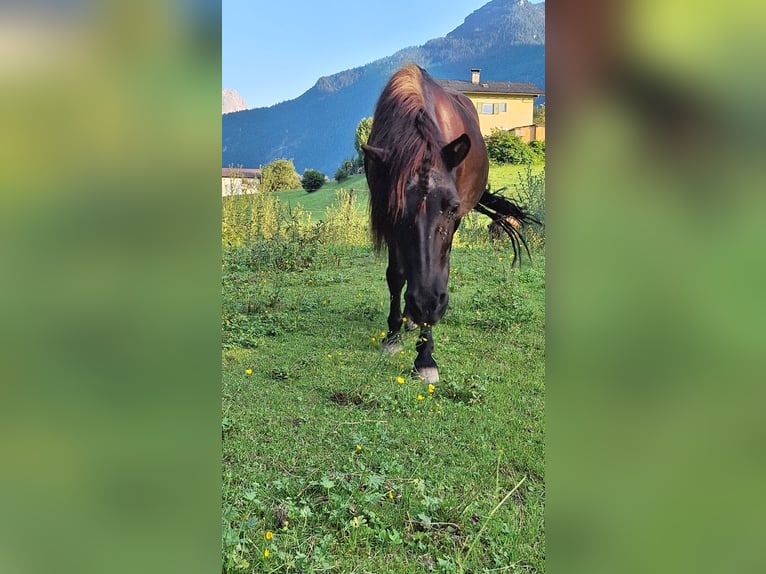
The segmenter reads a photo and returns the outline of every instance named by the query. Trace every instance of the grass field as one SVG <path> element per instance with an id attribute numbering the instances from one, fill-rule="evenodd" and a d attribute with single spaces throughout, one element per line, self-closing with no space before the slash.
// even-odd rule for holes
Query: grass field
<path id="1" fill-rule="evenodd" d="M 461 226 L 462 238 L 453 249 L 449 310 L 433 333 L 441 381 L 432 387 L 410 378 L 417 333 L 404 334 L 405 352 L 394 356 L 380 354 L 379 345 L 387 314 L 386 257 L 373 254 L 364 229 L 366 201 L 349 204 L 347 196 L 334 190 L 325 206 L 321 193 L 282 192 L 279 203 L 302 197 L 317 199 L 313 210 L 329 214 L 321 225 L 300 227 L 297 215 L 292 222 L 267 196 L 234 197 L 224 213 L 223 290 L 223 482 L 222 549 L 224 572 L 544 572 L 544 452 L 545 258 L 541 242 L 532 265 L 512 268 L 508 242 L 487 242 L 485 222 Z M 493 177 L 507 182 L 518 171 L 504 170 Z M 282 221 L 280 232 L 264 221 Z M 271 230 L 258 240 L 253 229 Z M 259 216 L 246 216 L 257 208 Z"/>
<path id="2" fill-rule="evenodd" d="M 309 193 L 302 189 L 277 192 L 275 196 L 292 207 L 300 204 L 311 214 L 314 221 L 322 220 L 325 209 L 333 203 L 337 190 L 342 188 L 348 190 L 354 189 L 358 194 L 357 207 L 360 213 L 365 212 L 369 195 L 366 177 L 362 174 L 352 176 L 340 183 L 333 180 L 328 181 L 324 186 L 315 192 Z"/>
<path id="3" fill-rule="evenodd" d="M 311 214 L 314 221 L 322 220 L 326 207 L 331 205 L 335 198 L 336 191 L 341 188 L 349 190 L 353 189 L 358 192 L 357 209 L 361 212 L 366 212 L 369 193 L 365 175 L 354 175 L 340 183 L 330 179 L 320 190 L 309 193 L 302 189 L 285 191 L 274 193 L 280 200 L 293 207 L 300 204 Z M 489 177 L 489 184 L 492 190 L 497 190 L 505 186 L 508 188 L 508 192 L 512 193 L 515 185 L 519 183 L 519 178 L 526 175 L 526 166 L 507 164 L 509 165 L 493 165 L 490 170 Z M 536 164 L 531 167 L 533 175 L 544 171 L 544 164 Z"/>

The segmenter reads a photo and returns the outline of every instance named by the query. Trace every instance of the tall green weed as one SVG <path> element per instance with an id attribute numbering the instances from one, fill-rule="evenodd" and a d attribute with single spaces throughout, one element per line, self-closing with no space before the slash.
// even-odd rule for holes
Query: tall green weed
<path id="1" fill-rule="evenodd" d="M 336 192 L 336 201 L 326 209 L 324 218 L 322 222 L 322 233 L 326 241 L 343 245 L 365 245 L 370 243 L 369 224 L 367 215 L 359 210 L 356 205 L 357 199 L 357 192 L 349 191 L 342 188 Z"/>
<path id="2" fill-rule="evenodd" d="M 529 164 L 518 176 L 518 182 L 513 184 L 514 195 L 527 211 L 540 221 L 540 224 L 530 224 L 525 230 L 525 237 L 531 249 L 543 249 L 545 244 L 545 171 L 535 172 Z"/>

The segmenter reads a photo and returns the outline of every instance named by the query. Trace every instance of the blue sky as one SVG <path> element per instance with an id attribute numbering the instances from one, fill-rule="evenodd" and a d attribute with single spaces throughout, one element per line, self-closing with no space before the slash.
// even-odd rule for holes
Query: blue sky
<path id="1" fill-rule="evenodd" d="M 328 2 L 305 0 L 222 0 L 222 87 L 236 89 L 251 107 L 268 106 L 297 97 L 312 87 L 319 77 L 329 75 L 388 56 L 405 47 L 423 44 L 433 38 L 443 36 L 461 24 L 467 15 L 486 4 L 490 0 L 385 0 L 381 1 L 335 0 Z"/>

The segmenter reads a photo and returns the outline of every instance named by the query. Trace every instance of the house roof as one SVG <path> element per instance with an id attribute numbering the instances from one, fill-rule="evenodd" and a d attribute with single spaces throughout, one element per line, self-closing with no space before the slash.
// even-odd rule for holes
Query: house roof
<path id="1" fill-rule="evenodd" d="M 469 81 L 436 79 L 437 83 L 443 87 L 448 88 L 464 93 L 497 93 L 513 95 L 541 96 L 545 93 L 539 88 L 533 84 L 525 82 L 480 81 L 477 85 Z"/>
<path id="2" fill-rule="evenodd" d="M 257 168 L 222 168 L 222 177 L 250 178 L 260 177 L 261 170 Z"/>

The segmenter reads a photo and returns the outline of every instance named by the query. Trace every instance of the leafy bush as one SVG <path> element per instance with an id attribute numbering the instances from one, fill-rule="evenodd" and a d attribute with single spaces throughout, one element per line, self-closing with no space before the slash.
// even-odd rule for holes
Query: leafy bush
<path id="1" fill-rule="evenodd" d="M 356 173 L 357 169 L 362 165 L 363 160 L 355 159 L 348 159 L 344 160 L 343 164 L 337 169 L 334 177 L 337 182 L 341 182 L 346 179 L 350 176 Z"/>
<path id="2" fill-rule="evenodd" d="M 533 163 L 536 158 L 535 154 L 531 148 L 519 137 L 508 131 L 497 129 L 493 129 L 491 135 L 487 136 L 485 139 L 490 160 L 499 163 L 524 164 Z"/>
<path id="3" fill-rule="evenodd" d="M 349 177 L 349 175 L 347 171 L 342 168 L 344 167 L 339 167 L 336 171 L 334 177 L 335 180 L 340 183 Z"/>
<path id="4" fill-rule="evenodd" d="M 537 160 L 541 161 L 545 161 L 545 141 L 541 141 L 535 140 L 537 141 L 531 141 L 528 145 L 529 147 L 535 155 Z"/>
<path id="5" fill-rule="evenodd" d="M 304 173 L 303 177 L 301 180 L 301 185 L 303 189 L 310 193 L 319 189 L 325 184 L 325 175 L 317 170 L 307 169 Z"/>
<path id="6" fill-rule="evenodd" d="M 301 186 L 301 178 L 296 172 L 294 164 L 292 160 L 282 159 L 276 159 L 264 167 L 262 172 L 261 187 L 262 191 L 268 192 L 295 189 Z"/>

